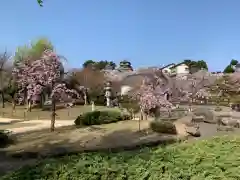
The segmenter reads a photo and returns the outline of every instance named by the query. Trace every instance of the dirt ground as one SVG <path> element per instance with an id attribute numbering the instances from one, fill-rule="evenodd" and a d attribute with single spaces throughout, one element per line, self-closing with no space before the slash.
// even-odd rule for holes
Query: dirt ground
<path id="1" fill-rule="evenodd" d="M 4 149 L 5 152 L 12 153 L 20 152 L 24 151 L 33 152 L 41 152 L 42 154 L 46 154 L 56 152 L 59 150 L 67 149 L 69 151 L 74 151 L 86 149 L 91 149 L 97 147 L 112 147 L 131 144 L 141 141 L 144 141 L 144 137 L 146 139 L 149 127 L 149 121 L 140 121 L 140 133 L 139 130 L 139 121 L 131 120 L 129 121 L 124 121 L 116 123 L 101 125 L 97 125 L 89 127 L 79 128 L 72 126 L 62 127 L 58 129 L 54 132 L 49 132 L 48 129 L 31 132 L 27 133 L 17 134 L 17 143 L 10 146 Z"/>

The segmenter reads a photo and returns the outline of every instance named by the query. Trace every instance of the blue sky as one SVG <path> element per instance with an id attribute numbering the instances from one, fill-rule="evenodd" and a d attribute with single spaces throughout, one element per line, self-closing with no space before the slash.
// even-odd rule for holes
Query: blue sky
<path id="1" fill-rule="evenodd" d="M 98 60 L 112 60 L 118 63 L 124 59 L 130 60 L 134 67 L 153 66 L 175 62 L 179 62 L 185 59 L 206 60 L 211 71 L 222 70 L 229 62 L 233 58 L 240 60 L 240 14 L 239 10 L 240 4 L 240 0 L 60 0 L 45 0 L 44 7 L 40 9 L 35 0 L 2 0 L 0 15 L 1 19 L 0 38 L 0 47 L 3 51 L 6 48 L 13 53 L 17 46 L 25 44 L 39 37 L 43 36 L 49 38 L 55 46 L 58 53 L 63 55 L 68 58 L 69 66 L 74 67 L 80 67 L 84 61 L 89 59 Z"/>

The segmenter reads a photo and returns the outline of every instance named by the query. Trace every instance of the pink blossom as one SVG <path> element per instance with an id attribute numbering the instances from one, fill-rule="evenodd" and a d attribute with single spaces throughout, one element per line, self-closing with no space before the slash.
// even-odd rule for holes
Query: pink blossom
<path id="1" fill-rule="evenodd" d="M 198 91 L 197 92 L 195 95 L 196 98 L 204 99 L 208 99 L 212 96 L 211 95 L 207 90 L 203 88 L 204 89 L 201 89 Z"/>
<path id="2" fill-rule="evenodd" d="M 27 99 L 32 101 L 33 103 L 40 100 L 41 95 L 44 89 L 44 88 L 51 87 L 52 89 L 52 96 L 56 97 L 56 100 L 68 100 L 73 98 L 71 97 L 78 98 L 79 94 L 74 90 L 70 90 L 64 85 L 66 84 L 61 84 L 61 63 L 57 55 L 53 52 L 49 50 L 45 50 L 41 58 L 41 59 L 33 61 L 24 61 L 19 64 L 15 67 L 13 71 L 13 75 L 17 81 L 18 85 L 21 89 L 19 94 L 20 96 L 19 98 L 25 94 L 21 92 L 23 92 L 26 88 L 27 94 Z"/>
<path id="3" fill-rule="evenodd" d="M 169 101 L 164 98 L 164 94 L 158 89 L 156 92 L 156 90 L 152 84 L 144 82 L 141 87 L 133 94 L 133 98 L 138 100 L 139 102 L 140 108 L 145 111 L 148 112 L 152 109 L 157 108 L 171 109 L 172 105 Z"/>

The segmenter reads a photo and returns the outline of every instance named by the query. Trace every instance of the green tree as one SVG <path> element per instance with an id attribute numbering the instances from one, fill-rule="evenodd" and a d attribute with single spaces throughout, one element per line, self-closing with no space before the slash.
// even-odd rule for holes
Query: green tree
<path id="1" fill-rule="evenodd" d="M 25 46 L 21 46 L 17 47 L 17 49 L 14 56 L 14 65 L 16 65 L 25 60 L 28 56 L 30 52 L 30 48 L 28 46 L 24 45 Z"/>
<path id="2" fill-rule="evenodd" d="M 30 52 L 33 58 L 35 59 L 39 59 L 42 55 L 43 52 L 48 49 L 50 50 L 54 50 L 53 44 L 46 38 L 41 38 L 37 40 L 32 42 L 31 45 L 31 47 Z"/>
<path id="3" fill-rule="evenodd" d="M 101 60 L 103 61 L 96 62 L 95 67 L 96 69 L 100 70 L 104 69 L 108 66 L 112 68 L 110 69 L 115 69 L 116 65 L 114 62 L 105 60 L 106 61 Z"/>
<path id="4" fill-rule="evenodd" d="M 233 69 L 232 65 L 228 65 L 224 70 L 223 72 L 226 73 L 234 73 L 234 69 Z"/>
<path id="5" fill-rule="evenodd" d="M 189 66 L 191 66 L 192 62 L 191 60 L 184 60 L 184 63 Z"/>
<path id="6" fill-rule="evenodd" d="M 0 54 L 0 89 L 2 104 L 2 108 L 6 107 L 5 106 L 5 92 L 7 88 L 9 80 L 11 77 L 11 68 L 8 63 L 10 59 L 10 56 L 8 52 L 6 50 L 5 52 Z"/>
<path id="7" fill-rule="evenodd" d="M 82 66 L 84 67 L 82 68 L 86 68 L 91 66 L 93 68 L 97 70 L 101 70 L 106 68 L 107 66 L 111 68 L 111 69 L 115 69 L 116 65 L 113 61 L 111 61 L 103 60 L 99 61 L 88 60 L 84 62 Z"/>
<path id="8" fill-rule="evenodd" d="M 51 42 L 46 38 L 41 38 L 35 41 L 32 41 L 30 45 L 26 45 L 20 46 L 18 47 L 15 53 L 14 60 L 14 65 L 16 65 L 20 62 L 27 60 L 35 60 L 40 58 L 43 52 L 47 49 L 53 50 L 54 48 Z"/>
<path id="9" fill-rule="evenodd" d="M 232 59 L 230 63 L 230 65 L 233 65 L 234 66 L 238 64 L 238 61 L 234 59 Z"/>
<path id="10" fill-rule="evenodd" d="M 234 59 L 233 58 L 230 62 L 229 66 L 228 64 L 227 66 L 224 70 L 223 72 L 226 73 L 233 73 L 235 71 L 233 67 L 234 66 L 238 64 L 238 61 Z"/>
<path id="11" fill-rule="evenodd" d="M 203 60 L 196 61 L 188 60 L 184 60 L 184 62 L 187 66 L 188 65 L 190 72 L 193 73 L 198 71 L 202 69 L 204 69 L 208 70 L 208 68 L 207 63 Z"/>
<path id="12" fill-rule="evenodd" d="M 86 68 L 90 66 L 93 66 L 96 62 L 92 60 L 88 60 L 84 62 L 82 66 L 84 67 L 82 68 Z"/>
<path id="13" fill-rule="evenodd" d="M 208 70 L 208 68 L 207 64 L 204 60 L 200 60 L 196 62 L 197 66 L 201 69 L 205 69 Z"/>

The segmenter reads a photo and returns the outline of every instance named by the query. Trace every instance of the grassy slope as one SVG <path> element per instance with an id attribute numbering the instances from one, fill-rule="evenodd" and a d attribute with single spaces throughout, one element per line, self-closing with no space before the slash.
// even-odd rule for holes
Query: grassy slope
<path id="1" fill-rule="evenodd" d="M 69 179 L 84 180 L 107 180 L 107 179 L 111 180 L 115 179 L 120 180 L 148 180 L 175 180 L 179 179 L 190 180 L 199 180 L 203 179 L 208 180 L 233 180 L 240 179 L 240 136 L 225 136 L 203 141 L 198 141 L 180 144 L 176 144 L 161 148 L 145 148 L 135 151 L 129 151 L 118 153 L 88 153 L 64 157 L 56 159 L 50 159 L 42 161 L 35 167 L 26 167 L 19 170 L 0 179 L 4 180 L 8 179 L 25 180 L 30 180 L 34 179 L 38 180 L 42 179 L 54 180 L 58 179 L 63 180 Z"/>

